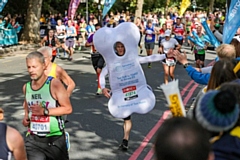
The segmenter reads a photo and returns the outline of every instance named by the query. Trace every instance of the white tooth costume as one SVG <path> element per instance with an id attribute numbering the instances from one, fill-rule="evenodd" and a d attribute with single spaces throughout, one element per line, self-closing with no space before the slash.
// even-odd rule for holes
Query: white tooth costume
<path id="1" fill-rule="evenodd" d="M 160 61 L 166 58 L 165 54 L 155 54 L 151 56 L 143 57 L 138 57 L 138 44 L 140 37 L 139 29 L 134 23 L 130 22 L 124 22 L 113 28 L 104 27 L 99 29 L 93 36 L 93 40 L 96 50 L 104 57 L 106 64 L 102 71 L 100 75 L 100 84 L 102 89 L 105 88 L 105 76 L 109 73 L 109 79 L 111 90 L 112 95 L 108 103 L 108 107 L 110 112 L 114 117 L 119 118 L 125 118 L 133 113 L 146 114 L 154 108 L 156 100 L 151 88 L 147 85 L 146 81 L 145 76 L 140 63 L 146 63 L 156 61 Z M 118 56 L 115 51 L 114 47 L 116 42 L 120 42 L 124 45 L 125 49 L 125 54 L 122 56 Z"/>

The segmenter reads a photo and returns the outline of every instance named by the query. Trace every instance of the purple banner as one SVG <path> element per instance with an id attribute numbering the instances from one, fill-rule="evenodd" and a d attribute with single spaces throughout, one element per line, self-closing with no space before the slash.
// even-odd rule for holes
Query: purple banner
<path id="1" fill-rule="evenodd" d="M 71 17 L 72 21 L 74 18 L 74 14 L 75 16 L 76 10 L 77 10 L 80 3 L 80 0 L 71 0 L 70 4 L 69 5 L 68 13 L 68 17 Z"/>

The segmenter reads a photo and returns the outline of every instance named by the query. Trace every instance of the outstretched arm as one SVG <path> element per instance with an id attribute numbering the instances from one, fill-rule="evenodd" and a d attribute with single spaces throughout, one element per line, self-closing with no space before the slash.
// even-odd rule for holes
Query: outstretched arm
<path id="1" fill-rule="evenodd" d="M 173 57 L 173 51 L 174 50 L 170 49 L 167 54 L 154 54 L 150 56 L 143 57 L 139 57 L 139 61 L 141 64 L 144 63 L 148 63 L 152 62 L 161 61 L 167 58 Z"/>

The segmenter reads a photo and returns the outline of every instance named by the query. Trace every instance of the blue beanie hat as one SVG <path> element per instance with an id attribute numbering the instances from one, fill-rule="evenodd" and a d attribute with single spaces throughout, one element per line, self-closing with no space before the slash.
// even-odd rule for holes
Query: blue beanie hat
<path id="1" fill-rule="evenodd" d="M 236 123 L 238 119 L 239 115 L 239 109 L 235 95 L 232 92 L 228 91 L 222 91 L 212 90 L 210 91 L 209 91 L 205 94 L 198 100 L 195 112 L 196 120 L 206 129 L 210 131 L 216 132 L 227 131 L 233 127 Z"/>

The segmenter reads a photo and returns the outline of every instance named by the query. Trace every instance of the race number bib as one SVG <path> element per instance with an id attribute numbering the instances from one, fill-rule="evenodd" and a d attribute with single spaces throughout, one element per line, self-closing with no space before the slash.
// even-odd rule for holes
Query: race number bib
<path id="1" fill-rule="evenodd" d="M 196 44 L 196 49 L 199 50 L 203 50 L 204 48 L 197 45 Z"/>
<path id="2" fill-rule="evenodd" d="M 136 89 L 136 86 L 130 86 L 122 89 L 124 96 L 124 100 L 127 101 L 137 98 L 138 96 Z"/>
<path id="3" fill-rule="evenodd" d="M 48 116 L 38 116 L 32 115 L 31 118 L 30 128 L 31 132 L 32 132 L 38 135 L 43 136 L 48 135 L 46 134 L 50 133 L 50 117 Z"/>
<path id="4" fill-rule="evenodd" d="M 152 40 L 153 39 L 152 35 L 147 35 L 146 38 L 148 40 Z"/>
<path id="5" fill-rule="evenodd" d="M 175 63 L 174 59 L 166 59 L 166 64 L 169 66 L 174 66 L 175 64 Z"/>

